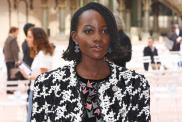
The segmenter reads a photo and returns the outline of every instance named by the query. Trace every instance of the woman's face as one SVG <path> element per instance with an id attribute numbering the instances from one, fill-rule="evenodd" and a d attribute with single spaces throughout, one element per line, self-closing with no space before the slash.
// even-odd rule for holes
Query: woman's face
<path id="1" fill-rule="evenodd" d="M 32 32 L 29 30 L 27 34 L 26 40 L 27 42 L 29 47 L 34 47 L 35 46 L 34 43 L 34 38 Z"/>
<path id="2" fill-rule="evenodd" d="M 85 56 L 94 59 L 98 60 L 99 59 L 103 59 L 106 53 L 108 52 L 110 44 L 110 36 L 108 32 L 108 28 L 105 21 L 104 17 L 94 10 L 88 10 L 81 14 L 77 28 L 77 32 L 73 31 L 72 33 L 72 37 L 74 41 L 74 42 L 78 42 L 79 46 L 80 49 L 82 54 L 82 59 L 84 55 Z"/>
<path id="3" fill-rule="evenodd" d="M 18 36 L 19 30 L 17 29 L 14 33 L 14 35 Z"/>

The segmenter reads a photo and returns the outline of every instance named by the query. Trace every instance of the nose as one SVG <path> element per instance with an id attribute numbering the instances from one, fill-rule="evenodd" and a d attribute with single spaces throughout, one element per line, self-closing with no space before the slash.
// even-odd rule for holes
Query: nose
<path id="1" fill-rule="evenodd" d="M 94 41 L 96 43 L 101 43 L 103 41 L 102 38 L 101 34 L 98 32 L 97 32 L 95 36 Z"/>

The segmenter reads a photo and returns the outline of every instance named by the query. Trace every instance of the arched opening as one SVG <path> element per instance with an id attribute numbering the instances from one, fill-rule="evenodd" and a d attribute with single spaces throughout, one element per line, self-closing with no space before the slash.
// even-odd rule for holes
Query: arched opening
<path id="1" fill-rule="evenodd" d="M 1 0 L 0 9 L 0 16 L 1 14 L 0 19 L 0 33 L 1 31 L 0 35 L 1 39 L 0 37 L 0 43 L 3 43 L 5 40 L 7 38 L 10 26 L 9 21 L 9 6 L 7 0 Z"/>

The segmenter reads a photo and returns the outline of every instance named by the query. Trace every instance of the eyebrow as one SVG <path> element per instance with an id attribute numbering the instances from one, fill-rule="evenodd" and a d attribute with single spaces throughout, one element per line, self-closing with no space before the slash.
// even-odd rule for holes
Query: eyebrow
<path id="1" fill-rule="evenodd" d="M 85 25 L 83 28 L 86 26 L 88 26 L 95 27 L 92 25 Z M 107 25 L 103 25 L 100 27 L 107 27 Z"/>
<path id="2" fill-rule="evenodd" d="M 85 25 L 83 28 L 87 26 L 89 26 L 93 27 L 95 26 L 89 25 Z"/>

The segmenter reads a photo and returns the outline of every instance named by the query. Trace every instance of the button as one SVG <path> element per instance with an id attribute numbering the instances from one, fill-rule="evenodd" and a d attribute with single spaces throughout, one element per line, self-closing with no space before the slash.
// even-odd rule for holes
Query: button
<path id="1" fill-rule="evenodd" d="M 112 89 L 114 92 L 118 91 L 118 87 L 117 86 L 113 86 Z"/>
<path id="2" fill-rule="evenodd" d="M 121 115 L 124 115 L 126 112 L 126 110 L 122 110 Z"/>

